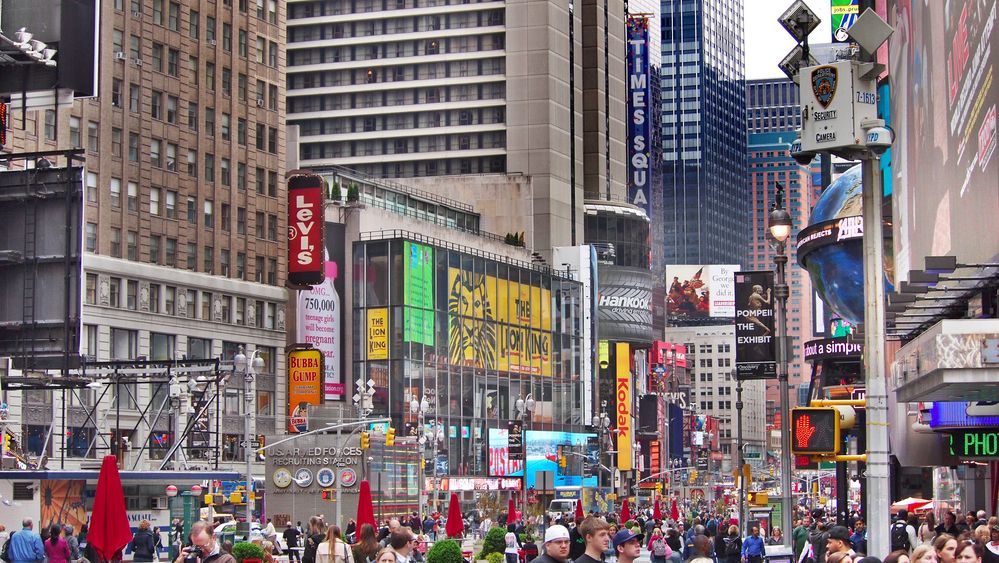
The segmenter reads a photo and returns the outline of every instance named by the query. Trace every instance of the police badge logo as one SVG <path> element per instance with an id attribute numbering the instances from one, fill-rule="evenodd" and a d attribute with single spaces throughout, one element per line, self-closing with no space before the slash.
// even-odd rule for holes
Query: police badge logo
<path id="1" fill-rule="evenodd" d="M 832 101 L 835 95 L 838 82 L 838 68 L 831 66 L 822 66 L 813 70 L 811 76 L 811 81 L 813 93 L 816 100 L 824 109 L 828 108 Z"/>

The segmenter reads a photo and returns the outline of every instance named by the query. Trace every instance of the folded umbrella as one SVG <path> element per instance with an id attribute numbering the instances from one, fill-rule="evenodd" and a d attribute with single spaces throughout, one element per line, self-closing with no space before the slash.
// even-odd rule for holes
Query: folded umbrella
<path id="1" fill-rule="evenodd" d="M 452 538 L 459 538 L 463 536 L 464 532 L 464 522 L 461 515 L 460 502 L 456 493 L 452 493 L 448 509 L 448 514 L 445 526 L 447 537 Z"/>
<path id="2" fill-rule="evenodd" d="M 87 540 L 103 561 L 121 561 L 123 548 L 131 541 L 132 536 L 125 506 L 125 498 L 120 478 L 116 457 L 110 455 L 104 457 L 100 470 Z"/>
<path id="3" fill-rule="evenodd" d="M 357 512 L 356 527 L 359 531 L 362 525 L 366 523 L 370 524 L 377 532 L 378 528 L 374 515 L 374 510 L 369 480 L 361 480 L 359 487 L 358 503 Z"/>

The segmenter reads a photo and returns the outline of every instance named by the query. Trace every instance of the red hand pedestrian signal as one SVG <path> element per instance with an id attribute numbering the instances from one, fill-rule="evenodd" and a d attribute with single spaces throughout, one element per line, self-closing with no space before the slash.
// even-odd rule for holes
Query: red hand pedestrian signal
<path id="1" fill-rule="evenodd" d="M 799 449 L 807 449 L 811 438 L 815 433 L 817 429 L 812 425 L 810 416 L 805 415 L 798 418 L 795 427 L 795 438 Z"/>
<path id="2" fill-rule="evenodd" d="M 828 407 L 822 408 L 806 407 L 792 409 L 791 418 L 792 444 L 792 453 L 802 455 L 835 455 L 839 453 L 840 445 L 840 417 L 838 411 L 834 408 Z"/>

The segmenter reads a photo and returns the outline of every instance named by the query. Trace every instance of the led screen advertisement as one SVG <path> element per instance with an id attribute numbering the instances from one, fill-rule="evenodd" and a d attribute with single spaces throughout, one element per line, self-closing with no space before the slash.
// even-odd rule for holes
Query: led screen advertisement
<path id="1" fill-rule="evenodd" d="M 431 246 L 404 241 L 404 303 L 405 307 L 403 333 L 404 341 L 434 346 L 435 341 L 434 301 L 433 286 L 433 268 L 434 252 Z"/>
<path id="2" fill-rule="evenodd" d="M 765 379 L 776 377 L 776 361 L 774 303 L 774 273 L 769 271 L 739 272 L 734 276 L 737 305 L 735 326 L 736 344 L 735 350 L 737 375 L 740 380 Z"/>
<path id="3" fill-rule="evenodd" d="M 924 255 L 956 255 L 961 263 L 991 262 L 999 248 L 999 228 L 973 228 L 977 225 L 992 225 L 999 214 L 999 190 L 995 181 L 999 174 L 999 159 L 996 155 L 999 84 L 995 77 L 999 60 L 997 21 L 997 0 L 958 2 L 915 2 L 892 0 L 888 1 L 888 23 L 896 29 L 889 41 L 891 124 L 897 135 L 891 152 L 896 279 L 907 279 L 909 270 L 922 268 Z"/>
<path id="4" fill-rule="evenodd" d="M 692 320 L 708 318 L 731 318 L 735 316 L 735 296 L 733 282 L 733 276 L 740 266 L 735 265 L 676 265 L 666 267 L 666 274 L 668 290 L 666 304 L 667 317 L 672 321 Z"/>
<path id="5" fill-rule="evenodd" d="M 517 373 L 547 376 L 552 376 L 552 298 L 550 289 L 472 272 L 451 266 L 448 270 L 448 355 L 452 364 Z"/>
<path id="6" fill-rule="evenodd" d="M 342 376 L 343 368 L 343 337 L 344 315 L 342 306 L 345 289 L 344 281 L 345 253 L 345 230 L 343 224 L 327 223 L 325 227 L 324 281 L 298 292 L 297 313 L 297 342 L 311 346 L 321 351 L 324 357 L 323 396 L 326 401 L 344 400 L 345 390 Z"/>
<path id="7" fill-rule="evenodd" d="M 581 468 L 581 455 L 595 460 L 599 455 L 594 448 L 595 440 L 589 440 L 597 435 L 589 433 L 575 433 L 556 431 L 533 431 L 529 430 L 524 433 L 524 446 L 527 452 L 527 485 L 529 489 L 535 487 L 536 471 L 552 471 L 555 476 L 554 486 L 582 486 L 591 487 L 597 485 L 597 477 L 584 478 L 580 475 L 568 475 L 557 465 L 560 452 L 566 455 L 568 468 Z M 500 453 L 508 450 L 509 446 L 507 429 L 494 429 L 489 429 L 489 462 L 490 476 L 523 476 L 522 461 L 503 459 Z"/>
<path id="8" fill-rule="evenodd" d="M 649 19 L 643 16 L 628 17 L 627 24 L 628 128 L 629 126 L 628 149 L 629 158 L 628 167 L 628 192 L 629 202 L 643 209 L 648 217 L 651 217 L 650 193 L 651 185 L 651 123 L 652 117 L 649 110 L 651 103 L 651 83 L 649 73 Z"/>

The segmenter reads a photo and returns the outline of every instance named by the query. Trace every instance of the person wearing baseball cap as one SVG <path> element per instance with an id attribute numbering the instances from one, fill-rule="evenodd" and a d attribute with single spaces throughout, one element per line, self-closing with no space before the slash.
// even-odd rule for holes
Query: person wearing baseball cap
<path id="1" fill-rule="evenodd" d="M 566 563 L 569 559 L 570 537 L 569 531 L 565 526 L 559 525 L 554 525 L 547 528 L 545 535 L 541 554 L 532 561 L 539 563 Z"/>
<path id="2" fill-rule="evenodd" d="M 644 535 L 636 533 L 626 527 L 616 533 L 612 538 L 612 542 L 617 558 L 617 563 L 634 563 L 640 556 L 642 542 Z"/>
<path id="3" fill-rule="evenodd" d="M 834 526 L 828 531 L 827 544 L 827 558 L 831 555 L 841 552 L 845 553 L 852 558 L 856 556 L 856 552 L 852 548 L 852 544 L 849 530 L 843 526 Z"/>

